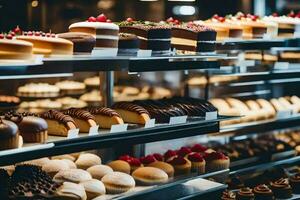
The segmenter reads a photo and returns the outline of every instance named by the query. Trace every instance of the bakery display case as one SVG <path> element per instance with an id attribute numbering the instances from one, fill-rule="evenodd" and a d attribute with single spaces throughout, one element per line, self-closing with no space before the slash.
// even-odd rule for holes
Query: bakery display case
<path id="1" fill-rule="evenodd" d="M 68 32 L 59 34 L 39 31 L 23 31 L 19 26 L 5 34 L 0 35 L 0 199 L 76 199 L 87 200 L 116 199 L 299 199 L 300 128 L 300 98 L 298 89 L 300 70 L 300 61 L 298 29 L 300 13 L 292 15 L 258 17 L 257 15 L 239 13 L 223 17 L 216 15 L 206 20 L 198 19 L 188 22 L 182 22 L 172 17 L 160 22 L 154 22 L 129 18 L 119 22 L 114 22 L 104 14 L 70 23 Z"/>

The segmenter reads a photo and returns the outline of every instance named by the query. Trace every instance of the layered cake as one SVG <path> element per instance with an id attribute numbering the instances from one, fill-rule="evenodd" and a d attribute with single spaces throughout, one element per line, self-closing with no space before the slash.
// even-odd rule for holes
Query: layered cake
<path id="1" fill-rule="evenodd" d="M 99 48 L 104 49 L 110 48 L 114 49 L 118 48 L 118 40 L 119 26 L 113 23 L 109 20 L 107 18 L 103 13 L 96 18 L 94 17 L 90 17 L 87 21 L 74 23 L 69 26 L 69 31 L 72 32 L 78 32 L 85 33 L 93 35 L 96 39 L 96 43 L 95 48 Z"/>
<path id="2" fill-rule="evenodd" d="M 85 33 L 75 32 L 68 32 L 66 33 L 62 33 L 57 35 L 59 39 L 60 38 L 66 39 L 68 40 L 74 43 L 74 53 L 90 53 L 93 49 L 95 45 L 96 41 L 95 37 L 93 35 Z"/>
<path id="3" fill-rule="evenodd" d="M 152 50 L 153 53 L 161 53 L 168 52 L 171 48 L 170 41 L 171 43 L 171 28 L 170 26 L 166 24 L 162 24 L 146 21 L 135 21 L 130 18 L 127 19 L 127 20 L 119 23 L 120 28 L 120 32 L 124 33 L 128 33 L 137 35 L 140 40 L 140 49 L 147 50 Z"/>
<path id="4" fill-rule="evenodd" d="M 18 40 L 13 40 L 11 35 L 6 35 L 0 34 L 0 59 L 20 59 L 24 60 L 25 59 L 31 59 L 32 57 L 32 53 L 33 45 L 29 42 Z"/>
<path id="5" fill-rule="evenodd" d="M 188 22 L 190 23 L 174 26 L 172 28 L 172 41 L 171 39 L 172 46 L 178 50 L 183 50 L 195 52 L 211 52 L 215 50 L 216 40 L 216 38 L 217 34 L 215 30 L 206 26 L 196 24 L 192 22 Z"/>
<path id="6" fill-rule="evenodd" d="M 136 54 L 139 48 L 140 42 L 137 36 L 133 34 L 125 33 L 119 33 L 119 40 L 118 45 L 119 51 L 118 49 L 118 54 L 124 55 L 129 54 L 129 55 Z"/>

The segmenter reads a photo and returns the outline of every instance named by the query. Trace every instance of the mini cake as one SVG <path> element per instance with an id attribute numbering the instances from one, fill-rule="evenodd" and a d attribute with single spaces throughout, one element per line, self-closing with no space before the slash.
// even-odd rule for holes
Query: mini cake
<path id="1" fill-rule="evenodd" d="M 211 153 L 206 153 L 204 157 L 206 162 L 206 171 L 209 172 L 217 171 L 221 170 L 228 169 L 230 164 L 230 159 L 222 153 L 218 152 L 213 152 Z"/>
<path id="2" fill-rule="evenodd" d="M 23 34 L 25 35 L 16 36 L 17 41 L 18 40 L 22 40 L 27 41 L 33 44 L 33 53 L 36 54 L 42 54 L 46 56 L 55 55 L 72 55 L 73 53 L 73 43 L 70 41 L 65 39 L 53 37 L 48 37 L 35 34 L 36 35 L 30 35 L 28 31 L 27 35 Z"/>
<path id="3" fill-rule="evenodd" d="M 274 198 L 272 190 L 266 185 L 262 184 L 264 185 L 260 185 L 256 186 L 253 190 L 254 195 L 255 193 L 255 200 L 273 200 Z"/>
<path id="4" fill-rule="evenodd" d="M 87 200 L 87 197 L 84 186 L 79 184 L 77 184 L 70 182 L 64 182 L 58 189 L 57 193 L 55 193 L 59 196 L 56 198 L 62 199 L 83 200 Z"/>
<path id="5" fill-rule="evenodd" d="M 125 173 L 119 172 L 113 172 L 108 174 L 107 174 L 100 180 L 104 183 L 107 193 L 112 194 L 117 194 L 121 193 L 126 192 L 135 187 L 135 182 L 133 178 L 129 175 Z"/>
<path id="6" fill-rule="evenodd" d="M 112 161 L 107 164 L 107 165 L 113 169 L 113 171 L 116 171 L 128 174 L 130 174 L 131 170 L 130 164 L 128 162 L 121 160 L 114 160 L 116 161 Z"/>
<path id="7" fill-rule="evenodd" d="M 156 161 L 157 161 L 155 157 L 152 155 L 148 155 L 140 158 L 141 163 L 142 163 L 146 166 Z"/>
<path id="8" fill-rule="evenodd" d="M 175 159 L 174 157 L 171 161 L 167 162 L 173 166 L 175 171 L 175 175 L 186 175 L 190 173 L 191 171 L 191 162 L 185 158 L 181 157 L 175 157 Z"/>
<path id="9" fill-rule="evenodd" d="M 188 159 L 191 163 L 192 167 L 192 171 L 197 172 L 199 174 L 204 174 L 205 172 L 205 167 L 206 163 L 204 159 L 201 155 L 200 153 L 192 153 L 187 156 Z"/>
<path id="10" fill-rule="evenodd" d="M 177 152 L 173 150 L 168 150 L 164 155 L 164 160 L 167 162 L 171 160 L 177 156 Z"/>
<path id="11" fill-rule="evenodd" d="M 171 48 L 171 28 L 169 25 L 156 23 L 147 21 L 141 22 L 143 21 L 135 21 L 130 18 L 127 19 L 127 20 L 119 23 L 120 28 L 120 32 L 125 33 L 133 34 L 137 35 L 140 40 L 140 49 L 147 50 L 152 50 L 153 53 L 162 53 L 169 52 Z"/>
<path id="12" fill-rule="evenodd" d="M 113 169 L 110 167 L 106 165 L 95 165 L 93 166 L 88 168 L 87 171 L 88 172 L 90 173 L 93 179 L 101 180 L 103 176 L 104 176 L 109 173 L 113 172 Z"/>
<path id="13" fill-rule="evenodd" d="M 64 95 L 76 95 L 84 93 L 86 87 L 84 83 L 74 81 L 66 80 L 58 82 L 55 84 L 60 90 Z"/>
<path id="14" fill-rule="evenodd" d="M 225 190 L 222 195 L 221 200 L 236 200 L 236 194 L 235 193 L 231 191 Z"/>
<path id="15" fill-rule="evenodd" d="M 242 188 L 237 192 L 236 199 L 239 200 L 254 200 L 254 194 L 250 188 L 246 187 L 247 188 Z"/>
<path id="16" fill-rule="evenodd" d="M 70 25 L 69 27 L 69 31 L 72 32 L 76 32 L 87 33 L 93 35 L 96 39 L 96 43 L 95 48 L 99 48 L 104 49 L 110 48 L 114 49 L 118 48 L 118 38 L 119 28 L 120 27 L 115 24 L 108 22 L 106 17 L 103 13 L 96 18 L 94 17 L 89 17 L 88 21 L 82 22 L 78 22 Z"/>
<path id="17" fill-rule="evenodd" d="M 126 102 L 117 102 L 119 103 L 115 103 L 112 107 L 114 109 L 118 112 L 124 121 L 129 123 L 144 124 L 149 120 L 150 120 L 149 112 L 145 109 L 142 107 L 132 103 Z"/>
<path id="18" fill-rule="evenodd" d="M 71 116 L 63 114 L 62 112 L 57 111 L 53 110 L 49 110 L 49 111 L 42 114 L 41 113 L 41 117 L 45 119 L 47 121 L 48 127 L 48 133 L 49 135 L 66 136 L 68 135 L 68 131 L 72 129 L 76 129 L 78 127 L 76 127 L 74 119 Z"/>
<path id="19" fill-rule="evenodd" d="M 167 173 L 168 177 L 170 178 L 174 176 L 174 170 L 173 166 L 165 162 L 160 161 L 157 161 L 153 162 L 146 166 L 150 167 L 154 167 L 162 170 Z"/>
<path id="20" fill-rule="evenodd" d="M 80 132 L 84 133 L 88 133 L 90 129 L 90 127 L 97 126 L 97 122 L 96 124 L 95 118 L 91 113 L 85 110 L 76 108 L 71 108 L 62 112 L 66 115 L 67 115 L 71 116 L 74 120 L 76 125 L 79 127 L 80 131 Z"/>
<path id="21" fill-rule="evenodd" d="M 25 116 L 27 117 L 23 117 L 20 123 L 18 123 L 19 130 L 21 135 L 22 135 L 24 142 L 35 143 L 45 143 L 47 139 L 48 135 L 47 128 L 48 130 L 48 127 L 47 122 L 43 119 L 38 117 L 30 116 Z"/>
<path id="22" fill-rule="evenodd" d="M 32 58 L 33 52 L 33 47 L 32 43 L 26 41 L 16 40 L 12 40 L 12 35 L 8 35 L 4 36 L 3 34 L 0 34 L 0 59 L 2 60 L 11 59 L 24 60 L 28 60 Z"/>
<path id="23" fill-rule="evenodd" d="M 10 121 L 4 120 L 0 118 L 0 150 L 11 149 L 18 148 L 19 146 L 19 132 L 18 128 L 16 124 Z"/>
<path id="24" fill-rule="evenodd" d="M 60 171 L 54 176 L 53 180 L 58 183 L 69 182 L 78 183 L 86 181 L 92 180 L 92 176 L 86 171 L 81 169 L 70 169 L 68 170 L 64 170 Z"/>
<path id="25" fill-rule="evenodd" d="M 93 49 L 95 47 L 96 41 L 95 37 L 93 35 L 85 33 L 75 32 L 68 32 L 66 33 L 62 33 L 57 35 L 58 38 L 62 38 L 68 40 L 72 42 L 74 46 L 74 50 L 73 48 L 74 53 L 90 53 Z"/>
<path id="26" fill-rule="evenodd" d="M 270 186 L 274 194 L 275 198 L 282 199 L 287 199 L 292 197 L 292 189 L 287 179 L 282 178 L 276 181 L 272 181 L 270 184 Z"/>
<path id="27" fill-rule="evenodd" d="M 42 166 L 42 170 L 44 171 L 52 177 L 53 177 L 60 171 L 68 170 L 69 169 L 69 165 L 64 161 L 60 160 L 51 160 L 49 161 L 45 164 Z"/>
<path id="28" fill-rule="evenodd" d="M 196 152 L 199 153 L 204 154 L 205 152 L 208 148 L 200 144 L 196 144 L 192 146 L 191 149 L 192 152 Z"/>
<path id="29" fill-rule="evenodd" d="M 137 36 L 133 34 L 125 33 L 119 33 L 118 51 L 118 54 L 121 55 L 133 55 L 137 54 L 138 50 L 139 50 L 140 42 Z"/>
<path id="30" fill-rule="evenodd" d="M 300 175 L 299 173 L 295 175 L 294 175 L 290 177 L 289 176 L 289 181 L 291 186 L 293 190 L 293 193 L 298 194 L 300 194 Z"/>
<path id="31" fill-rule="evenodd" d="M 91 200 L 101 195 L 104 195 L 106 192 L 104 184 L 100 181 L 95 179 L 90 180 L 81 182 L 80 183 L 81 186 L 82 184 L 84 188 L 87 196 L 87 200 Z"/>
<path id="32" fill-rule="evenodd" d="M 146 185 L 153 185 L 167 182 L 168 180 L 168 175 L 162 170 L 157 168 L 151 167 L 140 167 L 132 173 L 132 175 L 135 180 L 137 184 Z"/>
<path id="33" fill-rule="evenodd" d="M 95 118 L 97 124 L 99 124 L 100 128 L 107 128 L 107 129 L 111 128 L 112 125 L 120 124 L 124 124 L 123 120 L 119 114 L 115 111 L 109 108 L 101 107 L 92 107 L 87 109 Z"/>
<path id="34" fill-rule="evenodd" d="M 98 156 L 94 154 L 88 153 L 82 153 L 84 154 L 80 154 L 80 155 L 76 161 L 75 164 L 76 164 L 78 168 L 86 170 L 87 169 L 92 166 L 101 164 L 101 158 Z"/>
<path id="35" fill-rule="evenodd" d="M 215 30 L 206 26 L 200 25 L 198 25 L 192 22 L 189 22 L 189 23 L 176 26 L 172 26 L 172 41 L 171 39 L 172 46 L 178 50 L 183 50 L 197 52 L 208 52 L 215 51 L 216 41 L 216 36 L 217 34 Z"/>
<path id="36" fill-rule="evenodd" d="M 51 85 L 47 83 L 29 83 L 25 85 L 18 88 L 18 94 L 19 96 L 30 97 L 55 97 L 59 96 L 60 89 L 57 86 Z"/>
<path id="37" fill-rule="evenodd" d="M 192 153 L 191 149 L 188 147 L 182 147 L 177 151 L 177 155 L 183 157 L 187 156 L 188 154 Z"/>
<path id="38" fill-rule="evenodd" d="M 128 162 L 128 165 L 129 163 L 131 169 L 131 173 L 137 169 L 141 167 L 143 167 L 143 165 L 139 159 L 126 155 L 124 156 L 119 157 L 119 160 L 122 160 Z"/>

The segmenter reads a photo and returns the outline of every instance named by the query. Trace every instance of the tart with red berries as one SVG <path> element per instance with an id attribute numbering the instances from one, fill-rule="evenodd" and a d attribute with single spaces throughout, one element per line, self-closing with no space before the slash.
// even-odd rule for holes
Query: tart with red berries
<path id="1" fill-rule="evenodd" d="M 167 163 L 171 164 L 174 168 L 175 172 L 175 175 L 186 175 L 190 173 L 191 171 L 191 166 L 192 166 L 190 161 L 187 159 L 183 157 L 178 156 L 172 159 L 172 160 Z"/>
<path id="2" fill-rule="evenodd" d="M 205 172 L 205 168 L 206 162 L 203 157 L 202 157 L 200 153 L 192 153 L 188 155 L 187 158 L 191 163 L 192 167 L 191 170 L 198 173 L 199 174 L 204 174 Z"/>
<path id="3" fill-rule="evenodd" d="M 228 169 L 230 164 L 230 160 L 229 157 L 220 152 L 213 152 L 209 153 L 206 153 L 204 157 L 204 158 L 206 162 L 206 171 L 209 172 L 218 171 L 226 169 Z"/>

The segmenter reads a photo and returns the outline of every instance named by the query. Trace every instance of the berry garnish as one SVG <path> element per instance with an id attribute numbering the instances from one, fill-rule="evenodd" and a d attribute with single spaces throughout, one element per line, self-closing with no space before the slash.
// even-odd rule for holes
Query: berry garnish
<path id="1" fill-rule="evenodd" d="M 41 35 L 40 32 L 35 32 L 34 35 L 36 36 L 40 36 Z"/>
<path id="2" fill-rule="evenodd" d="M 120 156 L 119 159 L 120 160 L 122 160 L 128 162 L 132 159 L 132 157 L 128 155 L 122 155 L 124 156 Z"/>
<path id="3" fill-rule="evenodd" d="M 32 36 L 33 34 L 33 32 L 29 31 L 27 33 L 28 36 Z"/>
<path id="4" fill-rule="evenodd" d="M 273 13 L 272 16 L 274 17 L 278 17 L 279 16 L 278 13 Z"/>
<path id="5" fill-rule="evenodd" d="M 218 19 L 219 18 L 218 14 L 217 14 L 213 15 L 214 20 L 215 19 Z"/>
<path id="6" fill-rule="evenodd" d="M 225 22 L 226 18 L 225 20 L 225 17 L 219 17 L 218 20 L 220 22 Z"/>
<path id="7" fill-rule="evenodd" d="M 4 39 L 4 34 L 0 34 L 0 39 Z"/>
<path id="8" fill-rule="evenodd" d="M 170 23 L 174 22 L 174 21 L 173 17 L 171 17 L 167 19 L 166 22 Z"/>
<path id="9" fill-rule="evenodd" d="M 140 160 L 136 158 L 132 158 L 128 163 L 133 166 L 141 166 L 141 164 Z"/>
<path id="10" fill-rule="evenodd" d="M 96 22 L 106 22 L 107 21 L 107 17 L 103 14 L 99 14 L 101 15 L 98 15 L 96 20 L 98 21 Z"/>
<path id="11" fill-rule="evenodd" d="M 8 33 L 11 34 L 13 36 L 17 35 L 14 33 L 16 32 L 11 31 Z"/>
<path id="12" fill-rule="evenodd" d="M 51 35 L 52 38 L 55 38 L 56 36 L 53 32 Z"/>
<path id="13" fill-rule="evenodd" d="M 169 162 L 170 164 L 175 165 L 183 165 L 187 163 L 187 160 L 185 158 L 178 156 L 180 157 L 176 157 Z"/>
<path id="14" fill-rule="evenodd" d="M 46 33 L 46 37 L 51 37 L 51 33 Z"/>
<path id="15" fill-rule="evenodd" d="M 206 153 L 204 156 L 205 160 L 220 160 L 218 159 L 222 160 L 226 160 L 229 158 L 222 153 L 220 152 L 213 152 L 211 153 Z"/>
<path id="16" fill-rule="evenodd" d="M 12 39 L 14 37 L 10 34 L 8 34 L 4 37 L 7 39 Z"/>
<path id="17" fill-rule="evenodd" d="M 294 18 L 296 16 L 294 11 L 291 11 L 288 15 L 288 17 L 290 17 Z"/>
<path id="18" fill-rule="evenodd" d="M 180 23 L 179 20 L 176 19 L 176 21 L 175 19 L 173 23 L 177 25 L 181 24 Z"/>
<path id="19" fill-rule="evenodd" d="M 132 17 L 131 19 L 130 17 L 125 20 L 128 22 L 133 22 L 134 21 Z"/>
<path id="20" fill-rule="evenodd" d="M 140 159 L 141 163 L 145 164 L 146 165 L 150 164 L 151 163 L 156 161 L 155 157 L 153 155 L 149 155 L 145 157 L 141 157 Z"/>
<path id="21" fill-rule="evenodd" d="M 196 144 L 190 149 L 194 152 L 203 152 L 207 150 L 207 147 L 205 147 L 200 144 Z"/>
<path id="22" fill-rule="evenodd" d="M 22 34 L 22 31 L 19 27 L 18 25 L 13 31 L 15 34 Z"/>
<path id="23" fill-rule="evenodd" d="M 111 23 L 113 22 L 109 19 L 107 19 L 106 21 L 107 23 Z"/>
<path id="24" fill-rule="evenodd" d="M 157 161 L 163 161 L 163 159 L 164 159 L 162 155 L 158 153 L 154 153 L 153 155 Z"/>
<path id="25" fill-rule="evenodd" d="M 179 151 L 176 153 L 180 156 L 183 157 L 192 152 L 190 148 L 186 147 L 181 147 Z"/>
<path id="26" fill-rule="evenodd" d="M 97 20 L 95 17 L 91 16 L 88 18 L 88 22 L 96 22 Z"/>
<path id="27" fill-rule="evenodd" d="M 193 153 L 188 155 L 188 159 L 193 162 L 202 162 L 204 159 L 201 155 L 200 153 Z"/>

